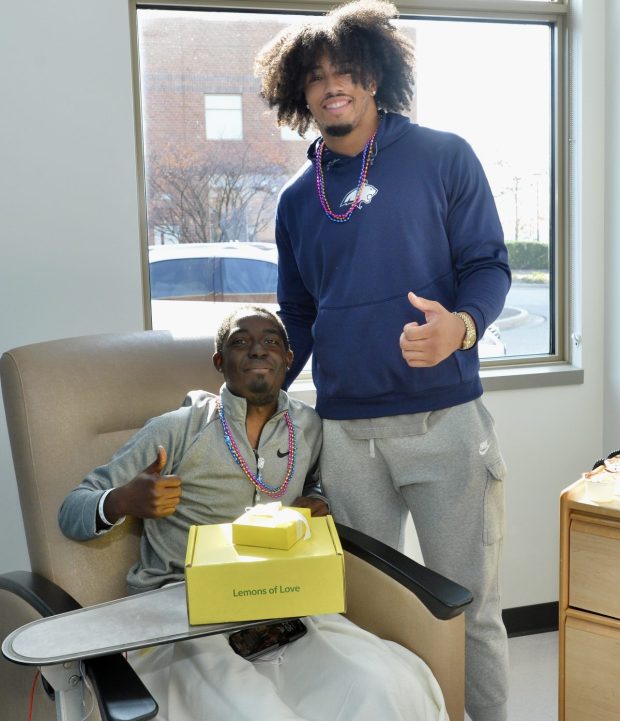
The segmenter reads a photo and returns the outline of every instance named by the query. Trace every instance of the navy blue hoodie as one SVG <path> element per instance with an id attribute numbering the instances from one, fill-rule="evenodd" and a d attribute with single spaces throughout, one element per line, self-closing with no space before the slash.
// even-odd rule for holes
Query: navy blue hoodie
<path id="1" fill-rule="evenodd" d="M 511 282 L 507 253 L 495 204 L 484 171 L 470 146 L 459 136 L 414 125 L 404 116 L 389 113 L 382 117 L 362 201 L 348 222 L 337 223 L 326 218 L 317 195 L 314 165 L 316 142 L 309 148 L 308 161 L 282 190 L 277 209 L 276 236 L 279 253 L 278 301 L 296 358 L 287 382 L 295 378 L 312 352 L 318 414 L 329 419 L 367 418 L 435 410 L 466 402 L 482 395 L 477 348 L 456 352 L 433 368 L 409 368 L 400 353 L 399 338 L 406 322 L 424 323 L 424 315 L 410 305 L 407 292 L 441 303 L 447 310 L 465 310 L 474 318 L 479 338 L 501 311 Z M 343 214 L 354 198 L 361 168 L 361 154 L 355 158 L 337 155 L 325 149 L 323 160 L 326 194 L 332 211 Z"/>

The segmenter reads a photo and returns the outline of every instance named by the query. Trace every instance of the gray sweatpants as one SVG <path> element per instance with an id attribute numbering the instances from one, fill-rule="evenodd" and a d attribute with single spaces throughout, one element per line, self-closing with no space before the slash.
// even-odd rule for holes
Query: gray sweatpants
<path id="1" fill-rule="evenodd" d="M 466 611 L 466 710 L 473 721 L 505 721 L 507 715 L 508 673 L 507 638 L 501 615 L 498 575 L 503 527 L 505 466 L 500 452 L 492 417 L 479 399 L 455 407 L 426 413 L 347 421 L 323 420 L 322 481 L 335 519 L 380 540 L 393 547 L 402 549 L 407 513 L 411 512 L 425 564 L 471 590 L 474 600 Z"/>

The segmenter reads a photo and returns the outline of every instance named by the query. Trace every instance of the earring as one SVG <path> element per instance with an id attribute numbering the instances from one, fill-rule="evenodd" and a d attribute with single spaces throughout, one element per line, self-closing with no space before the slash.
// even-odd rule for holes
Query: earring
<path id="1" fill-rule="evenodd" d="M 376 94 L 376 90 L 373 90 L 371 93 L 372 96 L 374 97 Z"/>

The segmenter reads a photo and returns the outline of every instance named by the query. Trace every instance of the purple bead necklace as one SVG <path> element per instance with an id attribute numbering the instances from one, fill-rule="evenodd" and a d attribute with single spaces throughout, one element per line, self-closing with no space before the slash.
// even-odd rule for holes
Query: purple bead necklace
<path id="1" fill-rule="evenodd" d="M 318 141 L 315 160 L 315 170 L 317 193 L 323 210 L 328 218 L 334 222 L 344 223 L 348 221 L 351 217 L 353 213 L 360 204 L 371 160 L 371 155 L 370 150 L 375 139 L 377 133 L 375 132 L 365 146 L 362 158 L 362 166 L 358 182 L 355 199 L 345 213 L 339 214 L 334 212 L 331 208 L 327 199 L 325 188 L 325 180 L 323 170 L 323 153 L 325 144 L 322 138 Z"/>
<path id="2" fill-rule="evenodd" d="M 282 497 L 286 491 L 289 483 L 295 473 L 296 439 L 295 430 L 287 410 L 283 416 L 288 428 L 288 459 L 287 470 L 283 481 L 280 486 L 271 486 L 265 483 L 262 477 L 262 469 L 264 465 L 264 459 L 259 457 L 257 466 L 257 475 L 253 474 L 241 453 L 236 442 L 233 437 L 224 413 L 223 401 L 219 398 L 216 402 L 216 407 L 222 426 L 226 444 L 233 458 L 256 489 L 275 499 Z"/>

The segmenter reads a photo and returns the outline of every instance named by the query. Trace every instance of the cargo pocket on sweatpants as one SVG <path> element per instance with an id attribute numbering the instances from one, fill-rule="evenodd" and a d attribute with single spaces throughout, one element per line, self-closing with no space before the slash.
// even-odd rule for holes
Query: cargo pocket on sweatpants
<path id="1" fill-rule="evenodd" d="M 484 545 L 493 545 L 502 539 L 504 523 L 504 487 L 503 482 L 506 476 L 506 466 L 501 458 L 487 464 L 487 478 L 484 496 L 484 510 L 483 541 Z"/>

